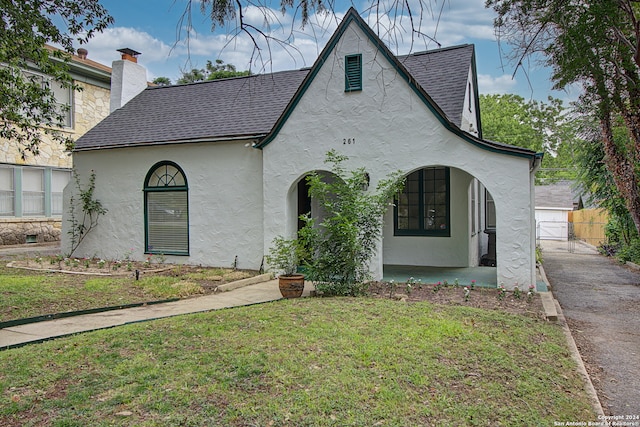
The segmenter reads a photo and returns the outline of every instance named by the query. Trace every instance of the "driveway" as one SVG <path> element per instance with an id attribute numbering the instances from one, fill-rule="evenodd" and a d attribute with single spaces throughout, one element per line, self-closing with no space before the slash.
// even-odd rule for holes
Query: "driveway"
<path id="1" fill-rule="evenodd" d="M 567 242 L 541 241 L 543 252 L 543 266 L 555 297 L 559 302 L 597 392 L 605 413 L 609 415 L 632 416 L 637 423 L 640 413 L 640 272 L 601 255 L 590 246 L 577 241 L 571 253 Z"/>

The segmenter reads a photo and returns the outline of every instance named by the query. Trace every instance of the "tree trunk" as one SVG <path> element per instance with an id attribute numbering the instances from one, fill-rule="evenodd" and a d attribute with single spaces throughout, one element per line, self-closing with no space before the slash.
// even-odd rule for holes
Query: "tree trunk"
<path id="1" fill-rule="evenodd" d="M 603 145 L 605 153 L 605 161 L 609 170 L 612 174 L 616 187 L 624 199 L 626 206 L 638 232 L 640 235 L 640 192 L 638 189 L 638 178 L 635 172 L 634 163 L 637 153 L 623 153 L 614 140 L 610 115 L 600 119 Z M 634 139 L 628 147 L 638 147 L 638 141 L 634 137 L 633 132 L 629 132 L 629 138 Z"/>

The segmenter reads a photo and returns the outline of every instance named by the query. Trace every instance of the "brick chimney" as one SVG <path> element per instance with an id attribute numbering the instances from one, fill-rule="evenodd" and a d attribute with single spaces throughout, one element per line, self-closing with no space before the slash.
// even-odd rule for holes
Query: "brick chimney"
<path id="1" fill-rule="evenodd" d="M 112 66 L 110 103 L 110 112 L 117 110 L 123 106 L 147 87 L 147 80 L 146 69 L 137 63 L 137 57 L 140 53 L 128 48 L 118 49 L 121 54 L 121 60 L 113 61 Z"/>

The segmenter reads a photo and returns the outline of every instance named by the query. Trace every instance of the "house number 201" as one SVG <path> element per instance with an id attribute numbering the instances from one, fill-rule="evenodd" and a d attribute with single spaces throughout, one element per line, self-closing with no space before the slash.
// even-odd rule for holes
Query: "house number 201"
<path id="1" fill-rule="evenodd" d="M 344 138 L 343 141 L 343 145 L 349 145 L 357 143 L 355 138 Z"/>

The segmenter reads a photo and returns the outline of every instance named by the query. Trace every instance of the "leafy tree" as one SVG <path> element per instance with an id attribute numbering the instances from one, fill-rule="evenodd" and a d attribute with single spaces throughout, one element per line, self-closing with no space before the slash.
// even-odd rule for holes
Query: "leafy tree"
<path id="1" fill-rule="evenodd" d="M 534 100 L 526 101 L 522 96 L 511 94 L 480 95 L 480 109 L 484 138 L 517 146 L 545 153 L 541 169 L 536 177 L 540 181 L 549 181 L 575 178 L 575 168 L 573 160 L 573 153 L 577 138 L 577 134 L 573 123 L 574 119 L 569 115 L 561 100 L 549 97 L 547 103 Z"/>
<path id="2" fill-rule="evenodd" d="M 97 0 L 0 0 L 0 16 L 3 25 L 0 29 L 0 122 L 0 137 L 14 141 L 25 158 L 27 151 L 37 155 L 44 134 L 50 135 L 55 142 L 69 146 L 74 142 L 58 129 L 64 123 L 68 107 L 60 107 L 56 102 L 53 89 L 49 79 L 59 83 L 62 87 L 77 90 L 69 73 L 68 64 L 74 51 L 73 42 L 84 44 L 97 32 L 101 31 L 114 21 Z M 49 50 L 44 44 L 53 44 L 61 46 L 62 50 Z M 47 77 L 24 73 L 27 69 L 36 70 Z"/>
<path id="3" fill-rule="evenodd" d="M 363 167 L 348 172 L 343 165 L 348 158 L 332 150 L 327 153 L 325 163 L 331 164 L 332 179 L 320 173 L 312 173 L 307 178 L 310 196 L 317 201 L 323 212 L 322 220 L 318 223 L 308 216 L 304 217 L 305 225 L 298 235 L 309 256 L 305 261 L 305 266 L 309 278 L 315 282 L 315 288 L 324 295 L 354 296 L 363 293 L 366 282 L 370 279 L 369 264 L 377 248 L 377 243 L 381 237 L 383 222 L 383 216 L 394 196 L 401 189 L 403 182 L 399 171 L 379 182 L 375 190 L 367 190 L 368 176 Z"/>
<path id="4" fill-rule="evenodd" d="M 604 163 L 625 203 L 637 230 L 640 230 L 640 169 L 638 162 L 640 158 L 640 5 L 634 0 L 585 1 L 568 0 L 487 0 L 486 5 L 492 8 L 499 14 L 494 23 L 499 37 L 511 44 L 514 48 L 513 58 L 518 67 L 522 65 L 525 58 L 540 55 L 553 70 L 552 78 L 558 90 L 572 84 L 581 85 L 584 89 L 581 100 L 598 124 Z M 615 135 L 618 122 L 626 135 L 622 140 Z"/>
<path id="5" fill-rule="evenodd" d="M 193 69 L 183 73 L 182 77 L 176 82 L 179 84 L 183 84 L 209 80 L 214 80 L 232 77 L 247 76 L 251 74 L 250 71 L 237 71 L 235 66 L 232 64 L 226 64 L 220 59 L 216 59 L 215 64 L 208 60 L 205 69 Z"/>
<path id="6" fill-rule="evenodd" d="M 166 77 L 160 76 L 162 77 L 158 77 L 153 80 L 153 83 L 159 86 L 168 86 L 172 84 L 170 79 L 167 77 Z"/>
<path id="7" fill-rule="evenodd" d="M 601 138 L 599 125 L 592 115 L 583 114 L 577 123 L 579 132 L 583 135 L 583 139 L 577 147 L 576 154 L 576 163 L 578 167 L 578 179 L 582 187 L 589 196 L 588 201 L 606 210 L 609 214 L 609 222 L 605 230 L 607 235 L 609 246 L 607 253 L 632 246 L 633 242 L 638 236 L 634 223 L 626 207 L 624 199 L 616 187 L 614 179 L 605 162 L 605 153 Z M 614 129 L 613 134 L 617 144 L 623 145 L 628 143 L 624 125 L 618 117 Z"/>

